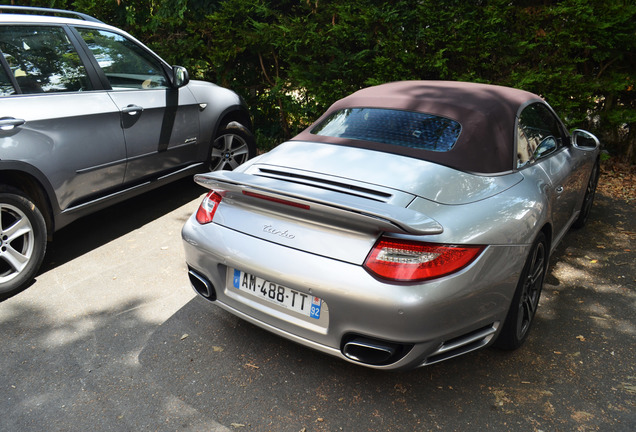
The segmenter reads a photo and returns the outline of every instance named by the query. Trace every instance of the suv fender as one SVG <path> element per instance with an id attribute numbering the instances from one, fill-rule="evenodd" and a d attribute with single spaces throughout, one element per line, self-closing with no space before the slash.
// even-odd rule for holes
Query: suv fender
<path id="1" fill-rule="evenodd" d="M 32 199 L 42 214 L 45 220 L 49 239 L 56 228 L 56 215 L 60 213 L 60 209 L 55 199 L 50 199 L 55 196 L 53 188 L 44 174 L 35 167 L 27 163 L 19 161 L 8 161 L 0 160 L 0 187 L 5 186 L 13 187 L 20 190 Z"/>

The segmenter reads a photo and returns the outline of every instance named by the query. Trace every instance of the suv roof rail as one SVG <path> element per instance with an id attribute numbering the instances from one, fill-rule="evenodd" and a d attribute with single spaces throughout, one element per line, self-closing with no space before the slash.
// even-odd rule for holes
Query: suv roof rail
<path id="1" fill-rule="evenodd" d="M 0 5 L 0 13 L 2 13 L 6 10 L 11 12 L 8 13 L 27 13 L 31 12 L 36 13 L 51 15 L 56 14 L 63 15 L 67 15 L 87 21 L 101 23 L 103 22 L 96 18 L 86 14 L 74 11 L 58 9 L 38 7 L 22 6 L 18 6 Z"/>

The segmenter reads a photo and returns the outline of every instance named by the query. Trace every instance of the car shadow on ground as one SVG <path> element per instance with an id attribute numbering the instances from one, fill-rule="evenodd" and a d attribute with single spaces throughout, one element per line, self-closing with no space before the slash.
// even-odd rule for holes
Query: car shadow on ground
<path id="1" fill-rule="evenodd" d="M 126 234 L 170 212 L 202 195 L 206 190 L 195 183 L 191 176 L 170 184 L 145 193 L 82 218 L 65 227 L 54 234 L 53 241 L 48 244 L 45 258 L 40 273 L 47 272 L 92 250 Z"/>
<path id="2" fill-rule="evenodd" d="M 52 241 L 48 243 L 46 253 L 37 275 L 34 279 L 19 290 L 8 295 L 0 295 L 0 302 L 15 296 L 28 289 L 36 283 L 39 275 L 47 272 L 143 226 L 204 194 L 206 190 L 195 183 L 190 176 L 154 190 L 142 194 L 77 220 L 55 233 Z"/>

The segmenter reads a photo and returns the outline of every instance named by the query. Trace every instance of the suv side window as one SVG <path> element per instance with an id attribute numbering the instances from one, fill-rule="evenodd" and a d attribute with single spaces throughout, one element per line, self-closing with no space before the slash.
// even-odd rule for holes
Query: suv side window
<path id="1" fill-rule="evenodd" d="M 11 81 L 9 77 L 1 63 L 0 64 L 0 97 L 15 94 L 15 90 Z"/>
<path id="2" fill-rule="evenodd" d="M 158 60 L 136 44 L 119 34 L 108 31 L 85 28 L 77 28 L 78 32 L 84 40 L 96 59 L 99 65 L 105 74 L 113 90 L 167 88 L 169 83 Z"/>
<path id="3" fill-rule="evenodd" d="M 532 160 L 537 160 L 555 152 L 564 145 L 563 135 L 562 130 L 557 120 L 550 110 L 544 105 L 540 103 L 536 103 L 530 105 L 523 110 L 519 118 L 517 129 L 517 166 L 518 168 L 523 166 Z"/>
<path id="4" fill-rule="evenodd" d="M 23 94 L 54 92 L 72 92 L 92 89 L 89 78 L 77 52 L 62 27 L 32 26 L 1 26 L 0 31 L 0 49 Z M 4 78 L 2 84 L 4 90 Z"/>

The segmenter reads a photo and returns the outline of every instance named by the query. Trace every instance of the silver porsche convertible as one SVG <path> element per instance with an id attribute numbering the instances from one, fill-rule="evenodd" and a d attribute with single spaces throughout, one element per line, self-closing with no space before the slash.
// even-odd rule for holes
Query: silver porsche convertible
<path id="1" fill-rule="evenodd" d="M 285 338 L 354 363 L 380 369 L 406 369 L 432 364 L 490 345 L 513 350 L 525 341 L 535 316 L 550 254 L 571 226 L 582 226 L 589 215 L 599 175 L 599 141 L 591 133 L 576 129 L 570 134 L 548 104 L 534 93 L 504 87 L 460 82 L 404 81 L 363 89 L 333 104 L 315 123 L 291 140 L 235 169 L 194 176 L 197 183 L 211 189 L 182 230 L 190 280 L 198 295 L 241 318 Z"/>

